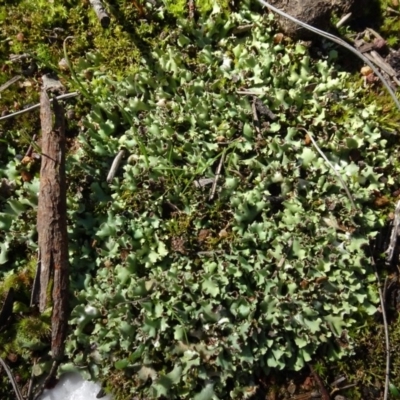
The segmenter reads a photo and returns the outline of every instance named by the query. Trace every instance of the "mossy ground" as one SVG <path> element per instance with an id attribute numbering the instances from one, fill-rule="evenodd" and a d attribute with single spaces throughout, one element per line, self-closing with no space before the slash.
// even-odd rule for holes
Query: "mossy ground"
<path id="1" fill-rule="evenodd" d="M 186 0 L 166 0 L 166 9 L 170 14 L 163 24 L 148 9 L 141 6 L 141 1 L 117 0 L 110 2 L 111 26 L 106 30 L 102 29 L 88 1 L 69 0 L 65 1 L 23 0 L 19 1 L 7 1 L 0 8 L 0 23 L 2 27 L 0 35 L 0 84 L 21 73 L 25 74 L 25 78 L 1 93 L 0 112 L 11 112 L 38 102 L 41 74 L 55 70 L 69 90 L 73 90 L 74 85 L 68 71 L 64 72 L 57 65 L 63 57 L 63 39 L 70 35 L 75 36 L 68 46 L 69 57 L 75 66 L 88 52 L 101 54 L 101 68 L 117 80 L 138 70 L 140 60 L 151 48 L 152 44 L 173 32 L 175 17 L 187 17 L 189 12 Z M 2 300 L 11 286 L 16 292 L 15 314 L 9 325 L 1 329 L 0 355 L 7 360 L 22 386 L 27 382 L 34 359 L 46 352 L 49 332 L 48 316 L 40 316 L 30 311 L 28 307 L 36 260 L 35 255 L 26 253 L 23 246 L 19 245 L 12 260 L 1 267 L 0 295 Z M 357 332 L 351 332 L 357 343 L 355 355 L 334 364 L 324 361 L 324 354 L 319 355 L 314 366 L 326 383 L 332 382 L 340 374 L 345 375 L 349 383 L 358 383 L 354 387 L 340 393 L 352 399 L 379 398 L 384 380 L 386 355 L 383 328 L 380 319 L 371 319 Z M 40 130 L 39 114 L 34 112 L 3 123 L 1 127 L 0 151 L 5 152 L 7 147 L 15 149 L 16 154 L 24 154 L 32 136 Z M 393 290 L 393 300 L 389 301 L 390 337 L 392 352 L 391 378 L 394 385 L 400 388 L 400 362 L 398 344 L 400 340 L 400 324 L 397 314 L 395 295 L 397 290 Z M 387 11 L 387 6 L 393 6 L 389 0 L 382 0 L 382 19 L 381 32 L 391 46 L 398 46 L 399 17 Z M 395 111 L 389 96 L 378 96 L 378 104 L 382 111 L 382 122 L 390 131 L 397 128 L 400 115 Z M 276 376 L 266 377 L 263 381 L 266 393 L 275 384 L 283 393 L 290 379 L 302 384 L 308 375 L 308 371 L 295 375 L 282 373 Z M 78 133 L 79 118 L 87 112 L 89 105 L 80 100 L 70 103 L 75 112 L 75 120 L 70 127 L 70 144 L 73 145 L 73 136 Z M 13 399 L 8 381 L 3 376 L 0 386 L 0 398 Z M 178 237 L 191 221 L 183 220 L 171 227 L 171 232 Z M 212 7 L 213 1 L 195 2 L 199 13 L 208 13 Z M 20 64 L 9 61 L 10 54 L 29 54 L 30 58 Z M 110 388 L 120 385 L 121 376 L 113 376 L 109 381 Z M 220 0 L 219 5 L 229 13 L 229 0 Z M 372 89 L 365 99 L 366 103 L 376 98 L 376 92 Z M 35 220 L 34 214 L 28 223 L 34 224 Z M 29 72 L 30 65 L 35 65 L 34 71 Z M 389 213 L 389 207 L 384 212 Z"/>

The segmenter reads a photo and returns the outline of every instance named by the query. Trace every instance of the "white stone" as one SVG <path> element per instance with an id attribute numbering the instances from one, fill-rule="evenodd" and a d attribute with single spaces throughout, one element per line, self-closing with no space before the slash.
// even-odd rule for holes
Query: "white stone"
<path id="1" fill-rule="evenodd" d="M 94 382 L 86 381 L 77 373 L 69 373 L 62 375 L 57 385 L 52 390 L 45 390 L 39 400 L 97 400 L 96 397 L 101 388 L 100 384 Z M 112 400 L 111 396 L 107 395 L 100 400 Z"/>

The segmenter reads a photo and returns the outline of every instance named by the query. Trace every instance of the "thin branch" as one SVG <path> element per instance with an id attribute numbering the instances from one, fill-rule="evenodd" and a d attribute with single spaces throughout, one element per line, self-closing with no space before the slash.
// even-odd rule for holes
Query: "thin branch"
<path id="1" fill-rule="evenodd" d="M 2 117 L 0 117 L 0 121 L 6 120 L 30 111 L 40 108 L 40 103 L 37 104 L 24 109 Z M 70 92 L 72 93 L 67 93 L 56 97 L 57 100 L 62 100 L 79 96 L 80 92 Z M 51 97 L 50 102 L 54 101 Z"/>
<path id="2" fill-rule="evenodd" d="M 32 398 L 33 393 L 34 379 L 35 375 L 34 372 L 34 368 L 36 364 L 36 358 L 34 361 L 33 369 L 32 367 L 31 375 L 28 386 L 28 390 L 26 398 L 27 400 L 31 400 Z"/>
<path id="3" fill-rule="evenodd" d="M 24 400 L 24 399 L 16 382 L 11 370 L 10 370 L 8 366 L 5 362 L 1 356 L 0 358 L 0 363 L 3 367 L 7 374 L 9 378 L 13 388 L 16 395 L 17 400 Z"/>
<path id="4" fill-rule="evenodd" d="M 370 61 L 374 63 L 382 70 L 387 73 L 390 77 L 396 76 L 396 72 L 377 52 L 373 50 L 369 53 L 371 54 L 365 54 L 365 55 Z"/>
<path id="5" fill-rule="evenodd" d="M 379 41 L 385 42 L 384 38 L 377 32 L 371 28 L 367 28 L 366 30 L 370 32 L 373 36 L 379 39 L 381 40 Z"/>
<path id="6" fill-rule="evenodd" d="M 335 387 L 337 390 L 339 385 L 346 381 L 346 376 L 343 375 L 338 378 L 332 383 L 330 385 Z"/>

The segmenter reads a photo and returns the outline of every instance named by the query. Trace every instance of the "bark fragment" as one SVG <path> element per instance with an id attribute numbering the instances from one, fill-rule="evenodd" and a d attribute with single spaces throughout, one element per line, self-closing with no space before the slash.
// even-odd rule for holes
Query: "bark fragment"
<path id="1" fill-rule="evenodd" d="M 39 282 L 36 286 L 38 293 L 33 292 L 32 299 L 33 304 L 39 301 L 39 309 L 42 313 L 51 303 L 49 297 L 51 292 L 52 308 L 52 339 L 51 346 L 53 358 L 59 360 L 63 355 L 68 318 L 68 285 L 69 281 L 68 266 L 68 251 L 66 213 L 65 145 L 65 123 L 63 107 L 53 97 L 53 107 L 55 116 L 54 127 L 49 97 L 46 90 L 42 90 L 40 101 L 41 105 L 42 149 L 37 223 L 39 254 L 37 278 Z"/>

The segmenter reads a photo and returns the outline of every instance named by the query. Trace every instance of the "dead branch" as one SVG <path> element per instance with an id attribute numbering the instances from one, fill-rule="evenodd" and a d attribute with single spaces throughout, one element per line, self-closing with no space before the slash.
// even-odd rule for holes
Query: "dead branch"
<path id="1" fill-rule="evenodd" d="M 309 363 L 308 363 L 311 373 L 312 374 L 320 389 L 321 397 L 322 400 L 330 400 L 330 398 L 329 394 L 322 381 L 320 377 L 314 369 L 313 366 Z"/>
<path id="2" fill-rule="evenodd" d="M 39 309 L 42 313 L 50 304 L 48 297 L 49 289 L 52 285 L 52 336 L 51 347 L 53 359 L 60 359 L 63 355 L 68 317 L 68 254 L 66 212 L 65 148 L 65 124 L 63 107 L 54 98 L 53 105 L 55 116 L 54 128 L 53 125 L 51 108 L 47 92 L 42 89 L 41 98 L 42 155 L 41 161 L 40 182 L 37 222 L 39 257 L 39 267 L 37 272 L 39 292 L 38 296 L 33 294 L 33 303 L 39 298 Z"/>

